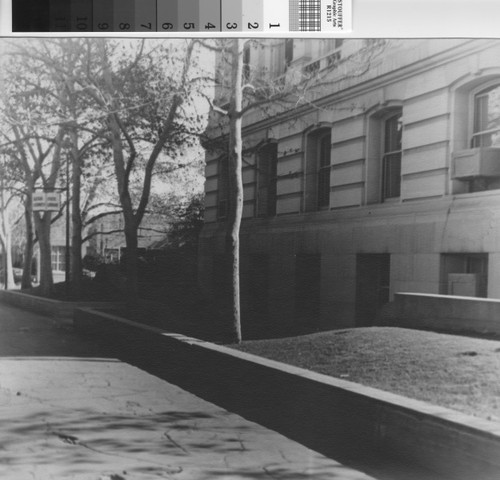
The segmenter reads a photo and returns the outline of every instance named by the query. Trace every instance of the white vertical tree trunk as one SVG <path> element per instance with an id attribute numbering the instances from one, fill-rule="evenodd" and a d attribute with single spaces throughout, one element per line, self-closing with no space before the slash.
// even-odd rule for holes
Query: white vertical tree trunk
<path id="1" fill-rule="evenodd" d="M 232 62 L 231 69 L 231 84 L 232 88 L 230 101 L 229 116 L 230 131 L 229 136 L 229 211 L 226 238 L 226 252 L 230 260 L 231 270 L 231 340 L 238 343 L 242 341 L 240 299 L 240 272 L 239 237 L 243 208 L 242 154 L 242 96 L 243 53 L 244 39 L 233 39 L 231 47 Z"/>

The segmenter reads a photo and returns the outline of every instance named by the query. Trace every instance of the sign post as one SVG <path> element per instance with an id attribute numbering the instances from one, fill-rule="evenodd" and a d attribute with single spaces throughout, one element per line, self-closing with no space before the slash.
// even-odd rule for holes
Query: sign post
<path id="1" fill-rule="evenodd" d="M 59 192 L 53 191 L 33 191 L 33 211 L 42 212 L 58 212 L 61 207 L 61 196 Z M 66 207 L 67 211 L 66 218 L 66 243 L 65 250 L 66 248 L 65 273 L 66 289 L 69 290 L 69 201 Z"/>
<path id="2" fill-rule="evenodd" d="M 33 211 L 43 211 L 41 212 L 50 211 L 59 211 L 60 207 L 60 193 L 56 192 L 35 191 L 33 194 Z"/>

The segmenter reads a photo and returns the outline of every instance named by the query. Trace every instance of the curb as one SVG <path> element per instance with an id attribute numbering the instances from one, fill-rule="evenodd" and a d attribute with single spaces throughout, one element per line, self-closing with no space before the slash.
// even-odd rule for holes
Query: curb
<path id="1" fill-rule="evenodd" d="M 46 316 L 51 317 L 58 325 L 71 325 L 73 322 L 74 313 L 77 308 L 107 308 L 120 305 L 115 302 L 68 302 L 40 297 L 16 291 L 0 290 L 0 302 L 14 306 Z"/>
<path id="2" fill-rule="evenodd" d="M 392 313 L 390 309 L 385 312 L 388 317 L 392 316 L 394 326 L 399 326 L 407 328 L 418 328 L 444 331 L 452 333 L 470 333 L 484 335 L 500 335 L 500 323 L 498 319 L 500 315 L 500 300 L 496 299 L 473 297 L 402 292 L 398 292 L 393 296 Z"/>
<path id="3" fill-rule="evenodd" d="M 455 479 L 497 480 L 500 476 L 500 424 L 476 418 L 448 409 L 306 370 L 181 335 L 165 333 L 160 330 L 90 309 L 76 309 L 74 322 L 76 330 L 96 335 L 121 348 L 126 359 L 215 403 L 275 430 L 315 450 L 328 455 L 346 453 L 388 455 L 402 462 L 415 464 Z"/>

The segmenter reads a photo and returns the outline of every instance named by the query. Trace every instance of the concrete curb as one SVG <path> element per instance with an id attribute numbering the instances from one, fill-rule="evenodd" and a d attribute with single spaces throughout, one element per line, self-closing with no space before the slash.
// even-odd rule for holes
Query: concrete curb
<path id="1" fill-rule="evenodd" d="M 394 301 L 386 306 L 383 315 L 383 323 L 406 328 L 416 328 L 443 331 L 454 333 L 464 333 L 500 335 L 500 300 L 496 299 L 473 297 L 402 292 L 397 292 L 394 296 Z"/>
<path id="2" fill-rule="evenodd" d="M 421 465 L 440 474 L 459 479 L 497 480 L 500 476 L 500 424 L 479 419 L 444 408 L 341 380 L 177 334 L 170 334 L 111 315 L 88 309 L 77 309 L 75 313 L 75 327 L 80 331 L 100 336 L 120 347 L 130 361 L 134 362 L 173 382 L 231 410 L 277 431 L 309 447 L 328 455 L 338 452 L 368 452 L 393 456 L 402 461 Z"/>
<path id="3" fill-rule="evenodd" d="M 49 299 L 16 291 L 0 290 L 0 302 L 34 312 L 46 316 L 50 317 L 59 324 L 64 325 L 64 324 L 71 325 L 73 321 L 74 312 L 76 308 L 88 307 L 89 308 L 106 308 L 118 306 L 120 303 L 112 302 L 68 302 Z"/>

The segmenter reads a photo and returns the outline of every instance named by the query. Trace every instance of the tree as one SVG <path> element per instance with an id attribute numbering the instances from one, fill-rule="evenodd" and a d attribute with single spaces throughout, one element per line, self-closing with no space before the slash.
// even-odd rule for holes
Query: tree
<path id="1" fill-rule="evenodd" d="M 226 226 L 226 252 L 230 281 L 229 292 L 224 296 L 227 304 L 223 310 L 229 311 L 230 340 L 238 343 L 242 341 L 241 327 L 239 253 L 239 237 L 243 207 L 243 187 L 242 176 L 243 150 L 242 127 L 244 118 L 258 111 L 266 118 L 271 116 L 282 115 L 291 109 L 296 109 L 307 105 L 320 109 L 324 108 L 319 101 L 333 89 L 339 89 L 341 84 L 350 78 L 362 76 L 369 71 L 372 60 L 381 53 L 385 45 L 383 41 L 368 41 L 347 59 L 340 62 L 336 55 L 330 58 L 326 67 L 313 63 L 306 68 L 293 68 L 287 61 L 282 65 L 273 65 L 271 69 L 254 67 L 247 61 L 251 47 L 263 49 L 280 45 L 281 40 L 268 41 L 236 39 L 229 39 L 213 43 L 204 42 L 204 46 L 210 50 L 216 50 L 218 57 L 218 75 L 215 82 L 219 93 L 215 103 L 209 98 L 213 114 L 222 117 L 209 134 L 208 148 L 220 148 L 220 143 L 228 145 L 229 182 L 228 211 Z"/>
<path id="2" fill-rule="evenodd" d="M 15 225 L 19 219 L 19 203 L 15 183 L 8 171 L 8 165 L 4 158 L 0 167 L 0 245 L 2 246 L 3 260 L 0 270 L 2 271 L 2 280 L 6 289 L 14 287 L 14 281 L 12 255 L 12 232 Z"/>
<path id="3" fill-rule="evenodd" d="M 86 94 L 92 98 L 102 114 L 103 124 L 107 130 L 104 136 L 110 143 L 119 199 L 123 215 L 127 253 L 126 261 L 128 297 L 132 299 L 137 296 L 138 260 L 137 254 L 138 230 L 146 213 L 150 197 L 153 177 L 159 163 L 169 162 L 168 158 L 175 158 L 175 152 L 180 146 L 193 141 L 192 131 L 197 129 L 200 122 L 199 116 L 191 112 L 187 103 L 193 86 L 191 71 L 196 68 L 195 42 L 174 42 L 167 44 L 144 40 L 137 44 L 130 44 L 126 51 L 119 50 L 113 41 L 96 39 L 96 65 L 81 76 L 79 81 Z"/>
<path id="4" fill-rule="evenodd" d="M 86 181 L 89 194 L 82 206 L 82 175 L 88 166 L 93 167 L 97 161 L 100 165 L 97 170 L 101 172 L 105 169 L 103 162 L 102 126 L 92 117 L 92 107 L 87 96 L 83 94 L 77 78 L 77 72 L 92 69 L 93 43 L 79 39 L 65 38 L 67 39 L 39 39 L 35 42 L 28 40 L 12 43 L 10 48 L 23 75 L 24 86 L 30 93 L 46 100 L 45 117 L 63 129 L 63 153 L 66 175 L 62 183 L 66 184 L 67 194 L 66 210 L 71 210 L 71 255 L 67 252 L 70 259 L 71 289 L 72 296 L 78 298 L 81 294 L 82 266 L 82 233 L 84 210 L 89 207 L 89 200 L 93 200 L 96 189 L 102 178 L 101 174 L 96 174 L 91 182 Z M 30 78 L 29 67 L 36 70 L 38 75 L 36 79 Z"/>
<path id="5" fill-rule="evenodd" d="M 202 118 L 188 101 L 194 86 L 191 73 L 196 67 L 195 42 L 175 41 L 167 45 L 164 41 L 84 39 L 42 39 L 34 43 L 29 40 L 10 40 L 10 66 L 4 72 L 8 93 L 5 98 L 3 111 L 6 125 L 3 136 L 13 161 L 18 162 L 25 185 L 27 253 L 31 247 L 32 192 L 36 185 L 51 188 L 68 183 L 61 171 L 71 171 L 71 193 L 66 200 L 72 204 L 72 286 L 78 295 L 81 269 L 82 230 L 107 215 L 120 212 L 124 218 L 127 249 L 127 274 L 130 298 L 137 294 L 137 232 L 146 213 L 155 176 L 164 177 L 190 165 L 193 161 L 185 151 L 195 142 L 193 132 L 199 129 Z M 44 271 L 47 231 L 39 229 L 55 220 L 53 215 L 44 216 L 40 221 L 35 213 L 35 227 L 42 252 L 42 271 Z M 117 185 L 117 194 L 113 196 L 109 192 L 110 166 Z M 42 283 L 52 283 L 42 274 Z"/>
<path id="6" fill-rule="evenodd" d="M 4 86 L 2 98 L 2 150 L 19 176 L 19 180 L 24 186 L 24 200 L 27 237 L 25 255 L 25 270 L 23 276 L 30 275 L 31 260 L 33 252 L 33 225 L 30 220 L 34 218 L 34 228 L 39 243 L 40 255 L 40 289 L 46 296 L 51 292 L 53 283 L 51 260 L 50 228 L 53 216 L 51 212 L 33 212 L 33 193 L 37 187 L 50 191 L 56 188 L 62 162 L 63 142 L 66 130 L 58 122 L 54 122 L 54 117 L 51 113 L 54 109 L 53 101 L 39 94 L 38 90 L 33 88 L 33 83 L 42 87 L 45 80 L 38 77 L 38 74 L 22 67 L 18 60 L 12 57 L 10 62 L 4 66 Z"/>

